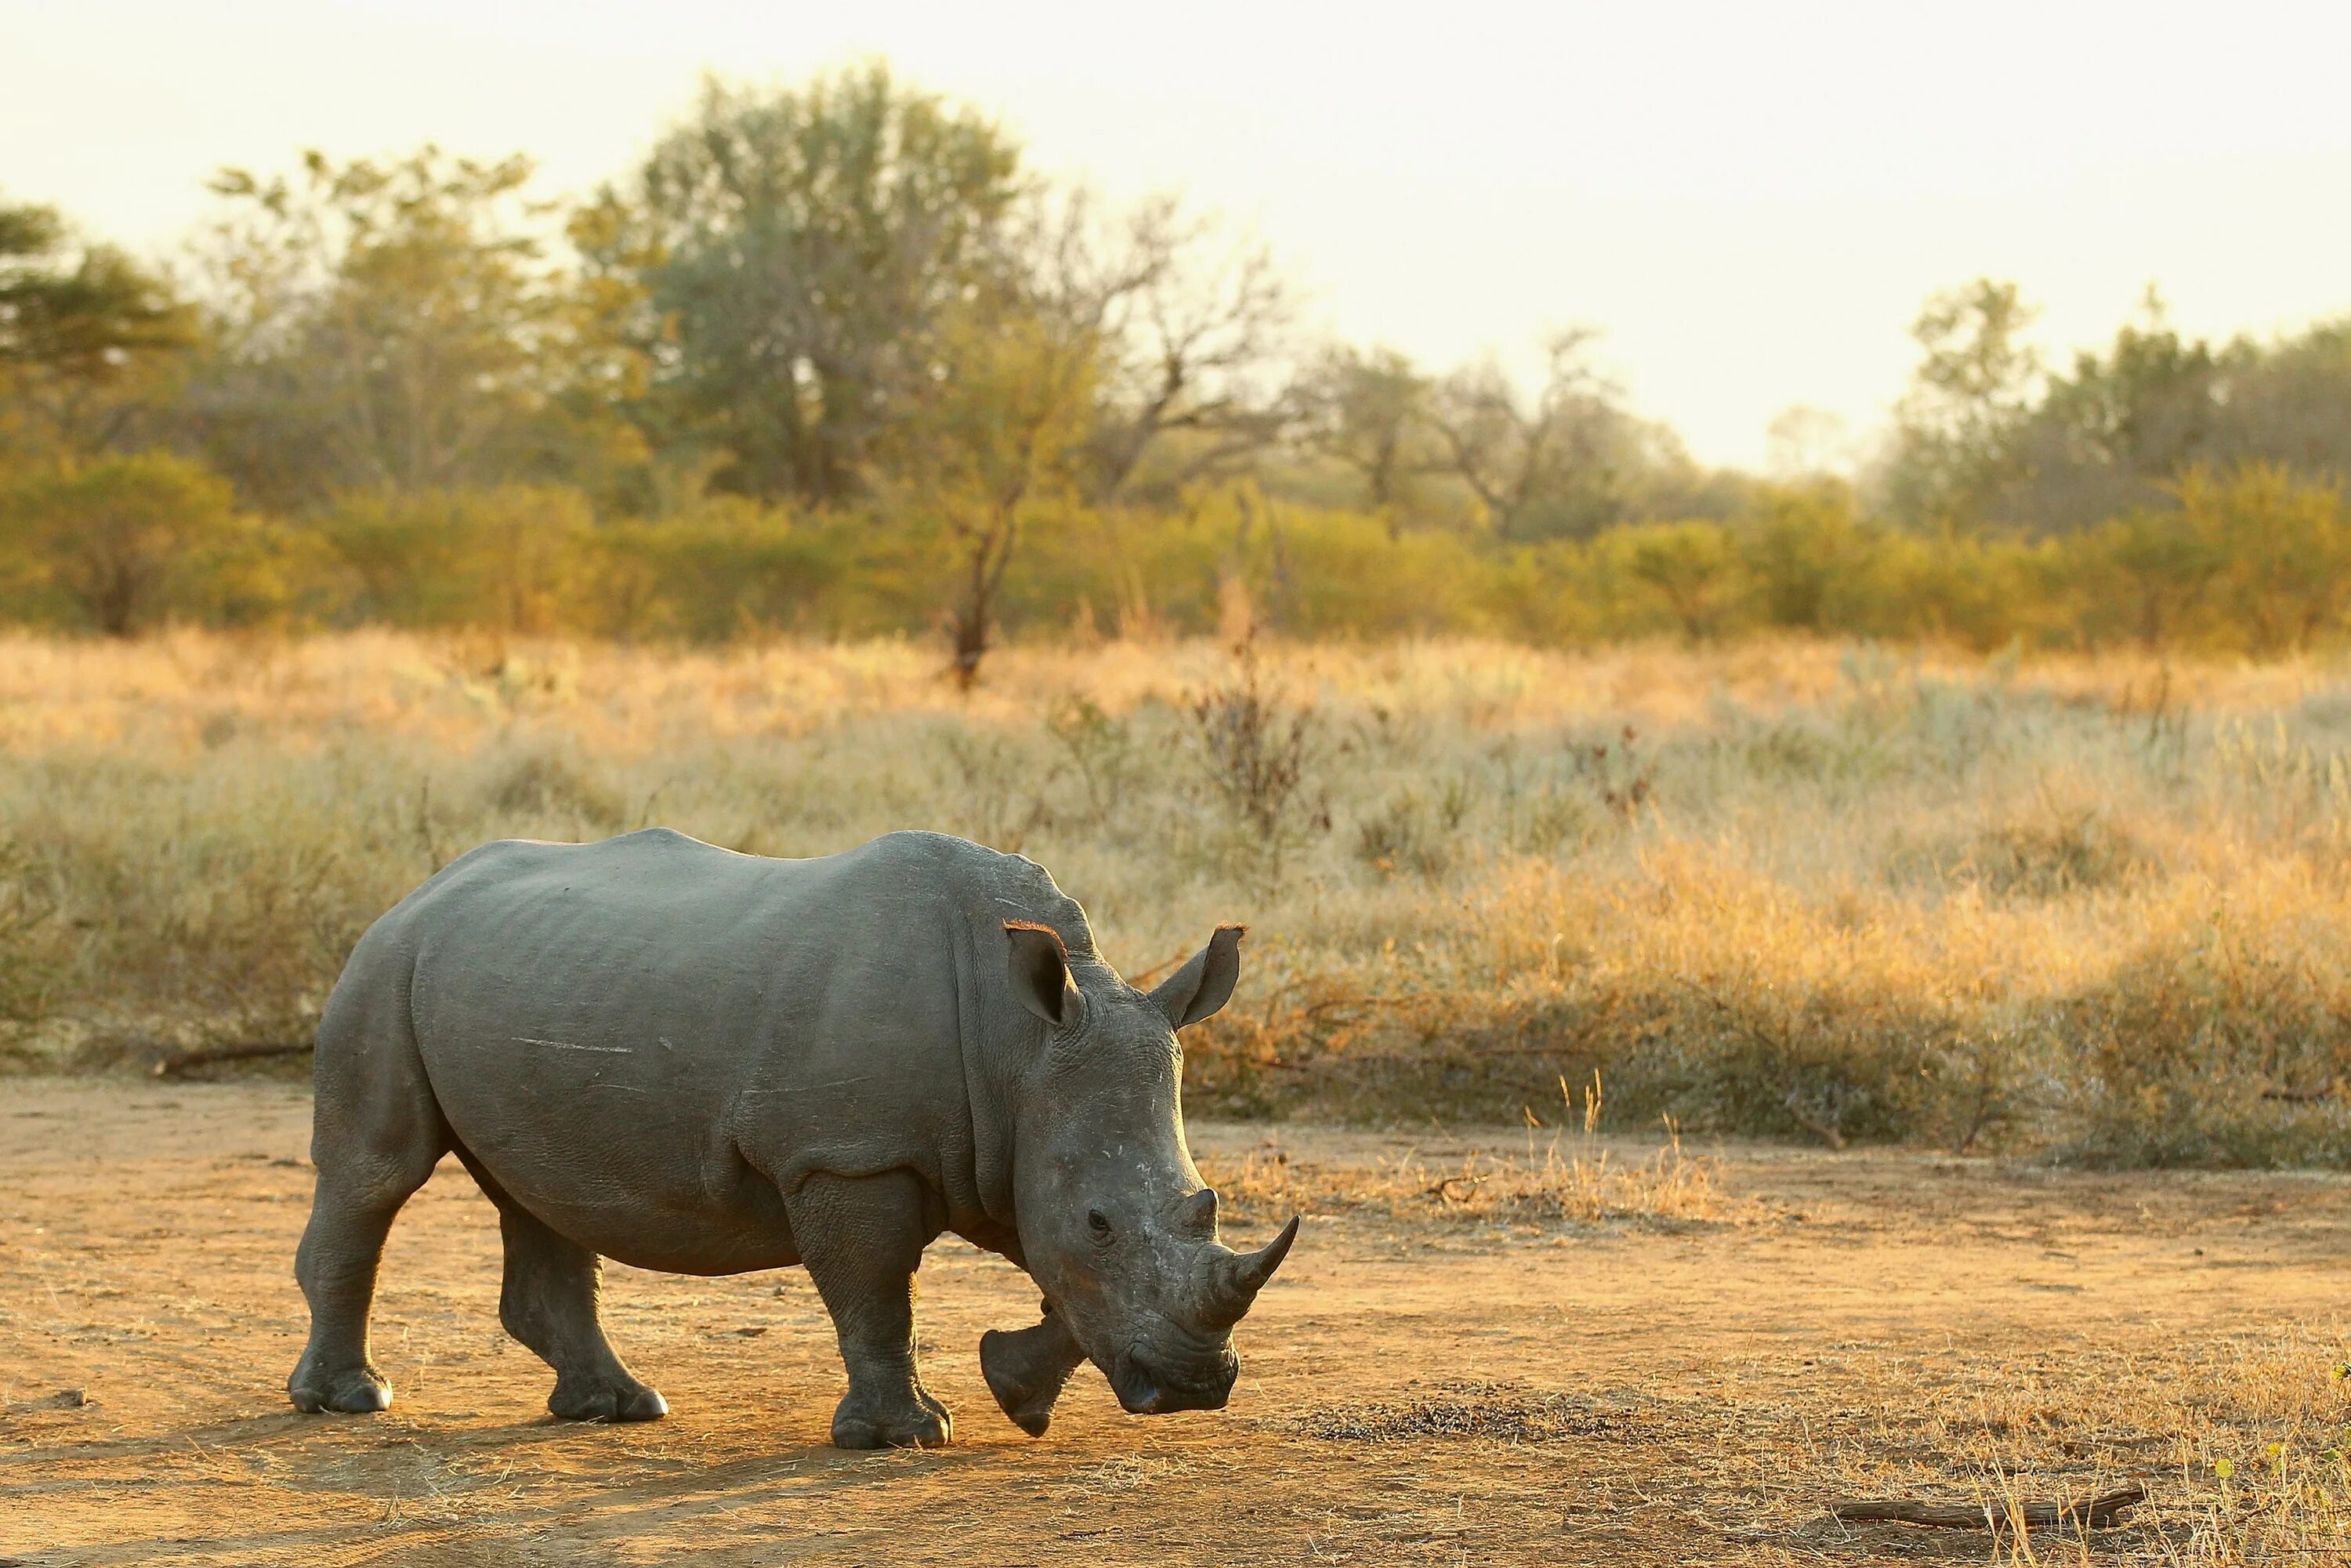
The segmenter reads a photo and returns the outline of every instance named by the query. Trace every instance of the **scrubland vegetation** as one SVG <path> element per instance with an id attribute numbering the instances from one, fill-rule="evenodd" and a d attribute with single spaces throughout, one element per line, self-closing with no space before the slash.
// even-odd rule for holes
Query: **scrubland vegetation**
<path id="1" fill-rule="evenodd" d="M 586 839 L 661 821 L 750 853 L 822 854 L 906 825 L 948 830 L 1037 857 L 1089 907 L 1110 958 L 1134 977 L 1178 960 L 1220 919 L 1251 924 L 1245 998 L 1190 1044 L 1188 1102 L 1200 1114 L 1321 1113 L 1383 1123 L 1580 1121 L 1597 1082 L 1599 1126 L 2012 1150 L 2113 1164 L 2346 1163 L 2351 1148 L 2344 1105 L 2351 685 L 2322 660 L 2227 665 L 2116 657 L 1937 658 L 1817 641 L 1766 641 L 1703 653 L 1659 643 L 1572 655 L 1464 641 L 1356 647 L 1120 642 L 1006 651 L 978 689 L 959 694 L 928 643 L 771 644 L 699 653 L 371 632 L 285 641 L 183 632 L 135 643 L 15 636 L 0 646 L 0 903 L 11 1057 L 19 1063 L 137 1061 L 172 1045 L 300 1040 L 349 946 L 369 920 L 454 853 L 501 834 Z"/>
<path id="2" fill-rule="evenodd" d="M 1027 642 L 1199 635 L 1263 626 L 1300 639 L 1479 636 L 1557 649 L 1666 636 L 1700 644 L 1785 632 L 1917 641 L 1988 653 L 2010 646 L 2273 657 L 2340 646 L 2351 621 L 2351 517 L 2334 486 L 2267 466 L 2183 478 L 2168 507 L 2053 538 L 1921 535 L 1865 521 L 1838 484 L 1772 491 L 1747 518 L 1622 525 L 1583 538 L 1489 549 L 1441 530 L 1397 535 L 1375 515 L 1274 502 L 1254 483 L 1197 494 L 1174 512 L 1063 510 L 1050 517 L 1050 536 L 991 590 L 989 647 L 1007 628 Z M 295 529 L 238 517 L 218 482 L 172 460 L 139 456 L 26 486 L 20 492 L 16 619 L 38 624 L 144 630 L 177 622 L 286 631 L 363 623 L 697 645 L 785 632 L 851 638 L 947 630 L 956 667 L 976 679 L 983 655 L 952 642 L 962 562 L 951 534 L 921 519 L 885 527 L 864 516 L 793 517 L 721 498 L 660 520 L 601 523 L 575 493 L 542 487 L 337 499 Z"/>
<path id="3" fill-rule="evenodd" d="M 1313 338 L 1276 257 L 1173 195 L 1124 207 L 1034 173 L 1002 125 L 869 66 L 771 88 L 715 84 L 632 171 L 560 202 L 535 190 L 529 162 L 413 155 L 219 174 L 214 220 L 173 258 L 135 260 L 45 209 L 0 204 L 0 1000 L 22 1061 L 132 1059 L 162 1044 L 297 1039 L 363 923 L 454 852 L 499 833 L 588 838 L 659 821 L 755 853 L 817 854 L 914 824 L 1036 853 L 1090 904 L 1118 962 L 1148 972 L 1229 917 L 1256 925 L 1250 1004 L 1205 1031 L 1191 1058 L 1193 1103 L 1224 1113 L 1552 1120 L 1598 1079 L 1606 1124 L 2032 1149 L 2122 1164 L 2346 1161 L 2343 856 L 2351 696 L 2331 664 L 2351 632 L 2351 327 L 2213 344 L 2174 331 L 2154 295 L 2108 346 L 2045 363 L 2015 286 L 1979 279 L 1925 303 L 1916 371 L 1886 431 L 1860 447 L 1817 413 L 1788 413 L 1768 476 L 1707 469 L 1600 371 L 1590 329 L 1552 332 L 1534 379 Z"/>

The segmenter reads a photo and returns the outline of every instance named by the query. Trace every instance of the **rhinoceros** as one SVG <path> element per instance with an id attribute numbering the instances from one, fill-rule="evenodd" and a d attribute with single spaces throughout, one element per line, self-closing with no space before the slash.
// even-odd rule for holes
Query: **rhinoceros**
<path id="1" fill-rule="evenodd" d="M 1297 1217 L 1260 1250 L 1236 1254 L 1218 1241 L 1217 1201 L 1190 1159 L 1181 1124 L 1177 1031 L 1217 1011 L 1235 989 L 1242 928 L 1231 925 L 1149 993 L 1130 987 L 1097 952 L 1083 912 L 1037 863 L 946 835 L 900 831 L 831 857 L 787 861 L 740 854 L 659 828 L 590 844 L 496 841 L 454 861 L 374 924 L 356 946 L 320 1019 L 315 1071 L 315 1202 L 295 1263 L 313 1322 L 287 1393 L 303 1412 L 383 1410 L 392 1393 L 370 1359 L 369 1318 L 381 1254 L 396 1211 L 453 1151 L 498 1209 L 504 1239 L 503 1325 L 555 1370 L 549 1410 L 573 1419 L 638 1420 L 664 1416 L 667 1404 L 615 1354 L 599 1322 L 601 1259 L 696 1276 L 804 1265 L 831 1315 L 849 1378 L 830 1434 L 844 1448 L 946 1444 L 953 1421 L 918 1376 L 914 1279 L 925 1247 L 946 1231 L 1010 1259 L 1041 1288 L 1040 1322 L 981 1338 L 983 1375 L 1008 1417 L 1040 1435 L 1069 1375 L 1090 1359 L 1133 1414 L 1223 1407 L 1238 1371 L 1230 1333 L 1294 1242 Z"/>

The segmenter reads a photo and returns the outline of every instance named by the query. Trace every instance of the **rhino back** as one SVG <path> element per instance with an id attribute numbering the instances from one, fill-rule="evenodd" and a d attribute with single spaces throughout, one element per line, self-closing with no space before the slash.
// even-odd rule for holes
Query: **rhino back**
<path id="1" fill-rule="evenodd" d="M 629 1262 L 687 1272 L 725 1272 L 795 1261 L 779 1197 L 817 1169 L 847 1176 L 913 1168 L 942 1199 L 942 1223 L 986 1227 L 1008 1154 L 990 1096 L 968 1078 L 998 1012 L 973 977 L 974 926 L 1004 904 L 1040 902 L 1029 863 L 933 834 L 893 834 L 834 857 L 789 862 L 736 854 L 661 829 L 593 844 L 496 843 L 453 863 L 384 921 L 386 943 L 412 956 L 411 1015 L 433 1090 L 459 1142 L 516 1200 L 582 1245 Z"/>

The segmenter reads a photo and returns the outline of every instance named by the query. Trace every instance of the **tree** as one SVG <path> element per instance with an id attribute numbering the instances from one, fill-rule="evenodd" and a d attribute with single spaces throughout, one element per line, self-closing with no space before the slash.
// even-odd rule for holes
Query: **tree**
<path id="1" fill-rule="evenodd" d="M 2011 474 L 2014 439 L 2040 385 L 2042 369 L 2037 351 L 2021 340 L 2038 312 L 2025 304 L 2016 285 L 1985 278 L 1931 297 L 1910 329 L 1923 353 L 1906 395 L 1897 406 L 1894 444 L 1882 481 L 1888 507 L 1899 519 L 1913 525 L 1967 528 L 1979 525 L 1996 504 Z"/>
<path id="2" fill-rule="evenodd" d="M 1292 416 L 1270 378 L 1292 325 L 1294 304 L 1287 283 L 1264 244 L 1185 212 L 1176 198 L 1162 196 L 1130 212 L 1106 261 L 1091 267 L 1102 361 L 1097 392 L 1097 428 L 1091 442 L 1092 492 L 1099 500 L 1116 497 L 1135 480 L 1148 455 L 1161 456 L 1156 487 L 1165 492 L 1233 466 L 1273 444 Z"/>
<path id="3" fill-rule="evenodd" d="M 193 340 L 193 319 L 165 281 L 110 246 L 78 243 L 57 212 L 46 207 L 0 204 L 0 445 L 89 456 L 125 437 L 166 367 Z M 23 425 L 12 433 L 6 413 L 13 408 Z"/>
<path id="4" fill-rule="evenodd" d="M 195 465 L 165 455 L 151 454 L 102 459 L 34 481 L 13 501 L 17 545 L 33 579 L 57 591 L 94 628 L 110 636 L 128 637 L 150 628 L 194 592 L 205 552 L 228 541 L 236 527 L 228 485 Z"/>
<path id="5" fill-rule="evenodd" d="M 1081 456 L 1090 431 L 1102 344 L 1091 332 L 1069 327 L 1081 314 L 1032 278 L 1027 287 L 1006 282 L 947 314 L 938 323 L 936 371 L 919 406 L 893 427 L 872 477 L 884 504 L 934 521 L 950 539 L 957 566 L 954 598 L 945 618 L 956 677 L 967 689 L 993 643 L 998 594 L 1026 527 L 1077 498 Z"/>
<path id="6" fill-rule="evenodd" d="M 1617 391 L 1589 362 L 1594 330 L 1580 328 L 1555 332 L 1545 343 L 1545 374 L 1532 399 L 1527 398 L 1491 361 L 1458 371 L 1437 387 L 1429 416 L 1452 471 L 1477 497 L 1493 537 L 1506 541 L 1549 538 L 1586 538 L 1642 510 L 1635 499 L 1645 489 L 1696 488 L 1690 483 L 1655 485 L 1660 477 L 1687 482 L 1696 472 L 1669 430 L 1629 415 L 1616 402 Z"/>
<path id="7" fill-rule="evenodd" d="M 447 157 L 430 145 L 392 164 L 360 160 L 339 166 L 316 152 L 306 154 L 299 175 L 264 180 L 244 170 L 224 170 L 212 187 L 227 205 L 205 247 L 215 348 L 192 399 L 199 439 L 246 494 L 287 508 L 314 504 L 345 487 L 415 491 L 463 484 L 493 484 L 528 471 L 552 388 L 561 382 L 558 283 L 536 229 L 548 210 L 523 195 L 532 165 L 520 156 L 491 163 Z"/>
<path id="8" fill-rule="evenodd" d="M 2210 461 L 2259 461 L 2280 465 L 2304 474 L 2351 479 L 2351 316 L 2317 323 L 2304 331 L 2258 349 L 2240 342 L 2227 350 L 2208 451 Z"/>
<path id="9" fill-rule="evenodd" d="M 2019 423 L 2012 438 L 2012 473 L 1993 519 L 2041 532 L 2065 531 L 2161 503 L 2165 486 L 2212 453 L 2233 367 L 2245 358 L 2242 348 L 2217 352 L 2204 340 L 2187 341 L 2170 328 L 2160 296 L 2150 287 L 2142 301 L 2138 319 L 2120 328 L 2108 352 L 2078 351 L 2070 373 L 2052 376 L 2043 400 Z"/>
<path id="10" fill-rule="evenodd" d="M 1813 478 L 1836 471 L 1848 448 L 1849 435 L 1846 420 L 1834 412 L 1804 404 L 1793 404 L 1775 415 L 1767 428 L 1766 471 L 1778 480 L 1793 481 Z"/>
<path id="11" fill-rule="evenodd" d="M 1325 351 L 1310 369 L 1294 396 L 1301 410 L 1305 443 L 1312 449 L 1339 461 L 1361 476 L 1369 505 L 1387 518 L 1392 538 L 1399 529 L 1398 509 L 1412 479 L 1442 466 L 1431 424 L 1430 383 L 1405 354 L 1392 349 L 1362 350 L 1344 345 Z"/>
<path id="12" fill-rule="evenodd" d="M 2010 286 L 1980 282 L 1932 301 L 1917 329 L 1926 353 L 1900 413 L 1896 442 L 1880 480 L 1889 509 L 1910 523 L 1988 524 L 2034 533 L 2069 533 L 2120 517 L 2153 517 L 2163 510 L 2176 483 L 2199 465 L 2217 472 L 2265 463 L 2308 476 L 2351 475 L 2351 322 L 2328 322 L 2265 345 L 2242 338 L 2219 345 L 2177 333 L 2153 287 L 2105 350 L 2077 351 L 2069 370 L 2041 379 L 2037 359 L 2018 340 L 2032 316 Z"/>
<path id="13" fill-rule="evenodd" d="M 649 374 L 633 411 L 658 450 L 699 443 L 721 455 L 709 480 L 719 489 L 768 500 L 841 501 L 860 489 L 892 421 L 921 397 L 939 359 L 938 337 L 948 311 L 991 281 L 1001 231 L 1020 193 L 1016 144 L 980 116 L 900 85 L 876 63 L 819 78 L 804 88 L 759 91 L 707 81 L 696 117 L 662 141 L 629 188 L 607 187 L 574 228 L 599 276 L 632 282 L 639 294 L 629 328 Z"/>

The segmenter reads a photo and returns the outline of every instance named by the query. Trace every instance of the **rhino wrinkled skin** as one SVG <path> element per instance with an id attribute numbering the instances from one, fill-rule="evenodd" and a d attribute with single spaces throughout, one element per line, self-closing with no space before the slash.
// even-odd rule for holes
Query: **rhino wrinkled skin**
<path id="1" fill-rule="evenodd" d="M 611 1348 L 598 1318 L 601 1260 L 702 1276 L 804 1264 L 832 1318 L 850 1382 L 831 1430 L 841 1447 L 935 1445 L 950 1439 L 951 1416 L 919 1381 L 914 1339 L 914 1275 L 927 1243 L 949 1230 L 1023 1267 L 1045 1297 L 1037 1325 L 982 1337 L 983 1373 L 1008 1416 L 1041 1433 L 1064 1380 L 1091 1359 L 1131 1413 L 1222 1407 L 1237 1372 L 1230 1331 L 1289 1249 L 1297 1220 L 1259 1253 L 1238 1255 L 1218 1243 L 1216 1200 L 1189 1158 L 1181 1128 L 1177 1030 L 1216 1012 L 1237 982 L 1239 927 L 1221 926 L 1202 951 L 1148 995 L 1131 988 L 1097 955 L 1082 910 L 1035 863 L 940 834 L 894 833 L 826 859 L 763 860 L 653 829 L 591 845 L 496 841 L 455 861 L 376 923 L 356 946 L 320 1019 L 316 1066 L 315 1204 L 296 1260 L 313 1328 L 287 1392 L 302 1411 L 384 1409 L 392 1391 L 370 1362 L 368 1319 L 380 1256 L 395 1212 L 454 1151 L 499 1210 L 504 1239 L 503 1324 L 556 1370 L 551 1411 L 580 1419 L 651 1419 L 667 1406 Z"/>

